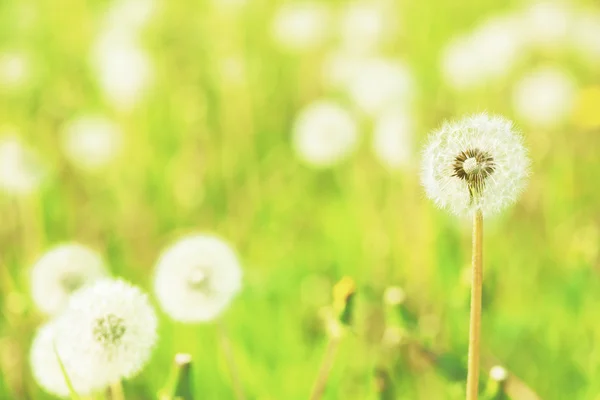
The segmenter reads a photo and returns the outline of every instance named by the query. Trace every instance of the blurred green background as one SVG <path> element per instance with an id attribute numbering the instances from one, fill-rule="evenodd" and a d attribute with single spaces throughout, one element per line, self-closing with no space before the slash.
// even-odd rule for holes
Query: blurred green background
<path id="1" fill-rule="evenodd" d="M 43 319 L 30 300 L 28 271 L 33 262 L 53 244 L 75 240 L 102 252 L 113 273 L 151 291 L 152 270 L 161 249 L 183 234 L 196 231 L 214 232 L 227 239 L 239 254 L 244 270 L 244 288 L 224 315 L 243 386 L 248 399 L 307 399 L 328 339 L 322 316 L 332 302 L 331 287 L 344 276 L 353 277 L 357 287 L 354 329 L 342 340 L 324 398 L 332 399 L 463 399 L 468 338 L 469 298 L 470 224 L 437 209 L 424 195 L 419 182 L 419 149 L 428 133 L 446 119 L 484 110 L 514 118 L 526 141 L 533 164 L 531 182 L 517 205 L 485 225 L 482 392 L 489 392 L 488 371 L 496 363 L 509 370 L 510 391 L 514 399 L 600 399 L 600 326 L 598 310 L 600 305 L 600 194 L 597 175 L 600 171 L 600 44 L 577 30 L 600 12 L 593 2 L 559 3 L 556 10 L 536 18 L 549 38 L 515 47 L 518 61 L 490 77 L 458 87 L 444 77 L 442 58 L 454 37 L 476 32 L 496 15 L 525 21 L 533 3 L 522 1 L 361 1 L 360 16 L 372 7 L 380 16 L 364 23 L 343 17 L 355 2 L 341 1 L 305 3 L 326 15 L 305 23 L 278 22 L 284 2 L 272 0 L 152 1 L 4 0 L 0 1 L 0 139 L 15 138 L 36 155 L 25 164 L 43 179 L 24 193 L 5 188 L 0 195 L 0 399 L 51 399 L 33 381 L 27 359 L 31 338 Z M 322 73 L 329 57 L 374 31 L 373 40 L 358 49 L 343 49 L 353 59 L 378 57 L 406 63 L 415 85 L 410 97 L 402 100 L 402 111 L 413 119 L 410 140 L 403 144 L 411 155 L 397 168 L 387 168 L 372 150 L 372 131 L 377 117 L 361 111 L 341 85 L 329 84 Z M 233 399 L 234 395 L 214 324 L 191 326 L 174 323 L 161 313 L 159 344 L 150 363 L 138 377 L 124 383 L 127 399 L 150 399 L 164 385 L 175 352 L 192 352 L 195 391 L 200 399 Z M 322 98 L 337 102 L 349 111 L 360 126 L 360 141 L 352 154 L 329 168 L 314 168 L 298 159 L 292 141 L 293 123 L 302 108 Z M 65 126 L 79 115 L 102 115 L 120 128 L 119 139 L 106 145 L 112 158 L 103 169 L 87 170 L 64 147 Z M 540 122 L 516 106 L 514 89 L 531 70 L 548 65 L 569 75 L 569 84 L 548 107 L 565 115 Z M 500 66 L 506 42 L 490 39 L 468 67 L 458 63 L 460 72 L 491 62 Z M 406 298 L 399 304 L 385 303 L 384 294 L 390 286 L 402 288 Z M 551 81 L 537 93 L 524 88 L 525 98 L 552 99 Z M 8 161 L 0 160 L 2 180 L 10 180 Z M 515 26 L 512 40 L 527 39 Z M 563 31 L 551 16 L 568 23 Z"/>

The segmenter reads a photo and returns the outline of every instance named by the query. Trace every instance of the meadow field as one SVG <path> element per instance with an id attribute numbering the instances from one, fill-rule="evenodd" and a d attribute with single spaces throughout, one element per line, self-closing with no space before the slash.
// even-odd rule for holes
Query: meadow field
<path id="1" fill-rule="evenodd" d="M 99 254 L 110 274 L 142 288 L 159 318 L 152 354 L 140 372 L 122 382 L 125 399 L 229 399 L 286 400 L 309 399 L 323 362 L 332 362 L 322 399 L 395 399 L 422 400 L 464 399 L 469 328 L 471 222 L 440 209 L 425 194 L 421 181 L 422 149 L 429 135 L 446 121 L 481 112 L 507 117 L 522 134 L 532 163 L 528 183 L 516 204 L 485 222 L 480 399 L 600 400 L 600 4 L 592 1 L 536 2 L 531 1 L 375 0 L 290 1 L 270 0 L 1 0 L 0 9 L 0 399 L 55 399 L 33 376 L 30 350 L 37 330 L 57 314 L 43 309 L 53 300 L 32 292 L 32 269 L 46 252 L 64 243 L 77 243 Z M 241 285 L 221 311 L 196 323 L 175 322 L 156 294 L 156 269 L 163 250 L 190 234 L 217 235 L 234 250 L 241 269 Z M 191 355 L 190 374 L 175 391 L 168 388 L 178 352 Z M 118 394 L 102 390 L 84 399 L 119 398 Z"/>

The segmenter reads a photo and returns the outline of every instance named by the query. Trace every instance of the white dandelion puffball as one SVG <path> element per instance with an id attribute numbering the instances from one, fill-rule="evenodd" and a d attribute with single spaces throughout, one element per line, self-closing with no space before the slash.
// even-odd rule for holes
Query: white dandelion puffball
<path id="1" fill-rule="evenodd" d="M 448 122 L 432 134 L 422 156 L 422 182 L 427 195 L 441 208 L 448 209 L 458 216 L 469 216 L 479 209 L 486 217 L 495 214 L 516 201 L 519 194 L 524 189 L 529 172 L 529 160 L 521 135 L 514 130 L 512 122 L 502 117 L 478 114 L 466 117 L 456 122 Z"/>
<path id="2" fill-rule="evenodd" d="M 380 58 L 375 58 L 366 62 L 353 81 L 349 83 L 348 93 L 351 99 L 356 105 L 356 106 L 369 115 L 374 116 L 386 111 L 390 108 L 400 105 L 409 104 L 414 98 L 415 85 L 412 74 L 407 65 L 400 61 Z"/>
<path id="3" fill-rule="evenodd" d="M 31 292 L 34 303 L 44 314 L 55 315 L 65 307 L 71 294 L 82 287 L 104 277 L 108 276 L 108 272 L 100 255 L 87 247 L 76 243 L 69 243 L 54 247 L 44 254 L 33 266 L 31 272 Z"/>
<path id="4" fill-rule="evenodd" d="M 513 89 L 513 107 L 516 115 L 525 122 L 533 126 L 547 128 L 555 126 L 566 120 L 571 114 L 575 106 L 577 94 L 577 85 L 573 77 L 560 68 L 549 66 L 543 66 L 531 72 L 520 80 Z"/>
<path id="5" fill-rule="evenodd" d="M 442 76 L 445 82 L 451 87 L 456 90 L 464 90 L 483 85 L 487 78 L 486 73 L 479 60 L 480 56 L 474 42 L 470 36 L 461 36 L 452 40 L 444 49 L 441 57 L 440 66 Z"/>
<path id="6" fill-rule="evenodd" d="M 75 389 L 80 394 L 89 394 L 121 380 L 133 377 L 142 369 L 149 360 L 157 339 L 157 318 L 154 310 L 150 304 L 147 295 L 138 288 L 122 280 L 111 280 L 105 279 L 83 288 L 73 294 L 65 311 L 59 318 L 56 327 L 56 348 Z"/>
<path id="7" fill-rule="evenodd" d="M 106 167 L 118 154 L 121 148 L 123 135 L 119 126 L 109 119 L 101 116 L 91 115 L 86 115 L 74 119 L 68 122 L 63 129 L 62 142 L 64 153 L 71 163 L 83 170 L 88 171 L 95 171 Z"/>
<path id="8" fill-rule="evenodd" d="M 359 130 L 357 122 L 349 112 L 338 104 L 328 101 L 322 100 L 309 105 L 301 111 L 295 122 L 293 129 L 293 146 L 298 157 L 307 164 L 320 168 L 325 168 L 333 166 L 349 156 L 357 148 Z"/>
<path id="9" fill-rule="evenodd" d="M 127 34 L 118 30 L 105 32 L 100 36 L 94 47 L 91 57 L 92 68 L 96 74 L 96 78 L 104 97 L 120 110 L 131 110 L 146 93 L 153 79 L 153 66 L 147 53 L 138 45 L 134 39 Z"/>
<path id="10" fill-rule="evenodd" d="M 397 170 L 410 165 L 413 154 L 413 144 L 414 122 L 412 116 L 406 112 L 391 111 L 376 120 L 373 136 L 373 151 L 379 161 L 386 167 L 391 170 Z"/>
<path id="11" fill-rule="evenodd" d="M 600 65 L 600 11 L 596 10 L 594 11 L 583 11 L 579 13 L 575 19 L 573 26 L 573 30 L 571 38 L 572 44 L 581 59 L 585 62 L 595 67 Z"/>
<path id="12" fill-rule="evenodd" d="M 32 374 L 39 386 L 49 393 L 59 397 L 65 398 L 69 396 L 69 390 L 61 370 L 54 346 L 55 336 L 55 322 L 53 321 L 44 325 L 37 330 L 31 345 L 29 359 Z"/>
<path id="13" fill-rule="evenodd" d="M 324 4 L 317 2 L 286 3 L 279 9 L 274 17 L 272 28 L 272 34 L 274 39 L 282 48 L 292 51 L 304 51 L 316 48 L 322 45 L 326 40 L 329 33 L 330 23 L 330 11 Z"/>
<path id="14" fill-rule="evenodd" d="M 520 17 L 522 20 L 521 26 L 524 37 L 528 44 L 534 48 L 554 50 L 561 49 L 567 45 L 573 20 L 573 10 L 566 3 L 556 2 L 535 2 L 526 9 Z"/>
<path id="15" fill-rule="evenodd" d="M 11 134 L 0 139 L 0 189 L 8 194 L 19 196 L 31 194 L 39 188 L 46 174 L 43 165 L 36 152 L 26 146 L 15 136 Z"/>
<path id="16" fill-rule="evenodd" d="M 237 256 L 229 245 L 221 239 L 210 235 L 196 234 L 181 239 L 169 247 L 161 254 L 156 267 L 154 282 L 154 289 L 160 304 L 164 311 L 174 320 L 189 323 L 210 321 L 219 315 L 229 304 L 232 299 L 241 288 L 242 272 Z"/>
<path id="17" fill-rule="evenodd" d="M 10 52 L 6 53 L 0 54 L 0 89 L 15 90 L 21 88 L 27 84 L 31 75 L 31 68 L 30 61 L 26 55 L 19 52 Z"/>
<path id="18" fill-rule="evenodd" d="M 385 9 L 382 4 L 375 4 L 363 1 L 359 1 L 348 4 L 342 11 L 340 27 L 341 44 L 343 48 L 352 52 L 363 53 L 369 53 L 377 49 L 382 43 L 386 37 L 392 36 L 392 28 L 395 24 L 392 18 L 393 13 Z"/>

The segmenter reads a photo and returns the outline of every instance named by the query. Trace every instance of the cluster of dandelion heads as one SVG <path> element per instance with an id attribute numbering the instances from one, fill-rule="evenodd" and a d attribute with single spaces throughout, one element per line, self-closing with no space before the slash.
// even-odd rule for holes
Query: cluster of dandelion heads
<path id="1" fill-rule="evenodd" d="M 46 252 L 32 267 L 30 276 L 31 282 L 31 292 L 34 303 L 43 312 L 49 315 L 56 315 L 65 307 L 71 294 L 82 287 L 104 277 L 108 276 L 108 272 L 100 255 L 92 249 L 77 243 L 69 243 L 57 246 Z"/>
<path id="2" fill-rule="evenodd" d="M 88 172 L 93 172 L 104 168 L 109 165 L 114 158 L 118 155 L 122 145 L 123 135 L 119 126 L 114 122 L 107 118 L 96 115 L 84 115 L 67 122 L 63 128 L 62 135 L 62 142 L 63 150 L 66 156 L 73 165 L 82 170 Z"/>
<path id="3" fill-rule="evenodd" d="M 574 78 L 565 70 L 551 66 L 542 66 L 530 72 L 520 79 L 513 89 L 513 106 L 515 114 L 523 121 L 532 126 L 546 128 L 558 125 L 569 118 L 575 106 L 577 93 L 577 84 Z"/>
<path id="4" fill-rule="evenodd" d="M 448 209 L 458 216 L 467 216 L 479 209 L 485 217 L 495 214 L 516 201 L 517 197 L 524 188 L 529 171 L 530 162 L 521 136 L 515 131 L 512 122 L 502 117 L 478 114 L 466 117 L 456 122 L 448 122 L 432 134 L 422 156 L 422 182 L 428 196 L 441 208 Z"/>
<path id="5" fill-rule="evenodd" d="M 41 160 L 36 152 L 28 147 L 12 132 L 0 138 L 0 190 L 10 195 L 20 196 L 30 194 L 36 191 L 42 183 L 46 175 L 45 168 Z"/>
<path id="6" fill-rule="evenodd" d="M 154 280 L 154 288 L 159 302 L 164 311 L 175 320 L 188 323 L 208 321 L 214 319 L 225 309 L 241 287 L 242 273 L 238 259 L 231 247 L 221 239 L 215 236 L 198 234 L 184 237 L 166 249 L 159 258 L 156 268 Z"/>
<path id="7" fill-rule="evenodd" d="M 272 27 L 272 35 L 275 42 L 283 49 L 294 52 L 300 52 L 312 50 L 321 47 L 326 41 L 330 33 L 331 15 L 331 11 L 325 3 L 317 2 L 306 2 L 290 3 L 283 4 L 277 11 L 274 17 Z"/>
<path id="8" fill-rule="evenodd" d="M 157 318 L 154 310 L 150 304 L 147 295 L 138 288 L 122 280 L 110 280 L 106 279 L 82 288 L 71 296 L 67 307 L 56 323 L 55 342 L 57 351 L 70 377 L 76 391 L 81 394 L 87 394 L 101 389 L 122 379 L 130 378 L 137 374 L 149 360 L 157 339 Z"/>
<path id="9" fill-rule="evenodd" d="M 310 104 L 301 111 L 294 124 L 293 131 L 293 147 L 300 160 L 309 165 L 319 168 L 325 168 L 333 166 L 348 157 L 357 148 L 359 137 L 359 129 L 358 124 L 350 112 L 340 105 L 332 101 L 322 100 Z"/>
<path id="10" fill-rule="evenodd" d="M 66 398 L 69 394 L 69 389 L 61 369 L 55 348 L 55 322 L 51 321 L 38 328 L 31 345 L 29 357 L 29 361 L 33 377 L 39 385 L 47 392 L 56 396 Z"/>

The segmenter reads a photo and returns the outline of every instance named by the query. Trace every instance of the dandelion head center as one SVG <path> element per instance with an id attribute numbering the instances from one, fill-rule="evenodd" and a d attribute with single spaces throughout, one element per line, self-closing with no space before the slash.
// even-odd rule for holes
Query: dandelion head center
<path id="1" fill-rule="evenodd" d="M 452 165 L 453 171 L 453 176 L 463 180 L 467 183 L 471 199 L 480 195 L 484 188 L 486 179 L 494 173 L 496 166 L 493 157 L 488 152 L 475 148 L 462 151 L 456 156 Z"/>
<path id="2" fill-rule="evenodd" d="M 83 285 L 84 281 L 83 277 L 81 275 L 72 273 L 67 273 L 62 276 L 60 280 L 60 285 L 67 293 L 71 293 L 78 289 Z"/>
<path id="3" fill-rule="evenodd" d="M 190 289 L 197 291 L 207 291 L 210 287 L 210 275 L 206 269 L 201 267 L 195 267 L 189 272 L 187 279 L 187 283 Z"/>
<path id="4" fill-rule="evenodd" d="M 123 319 L 113 314 L 107 314 L 95 320 L 93 330 L 93 334 L 95 339 L 102 344 L 107 345 L 115 345 L 119 343 L 126 331 L 126 327 Z"/>

